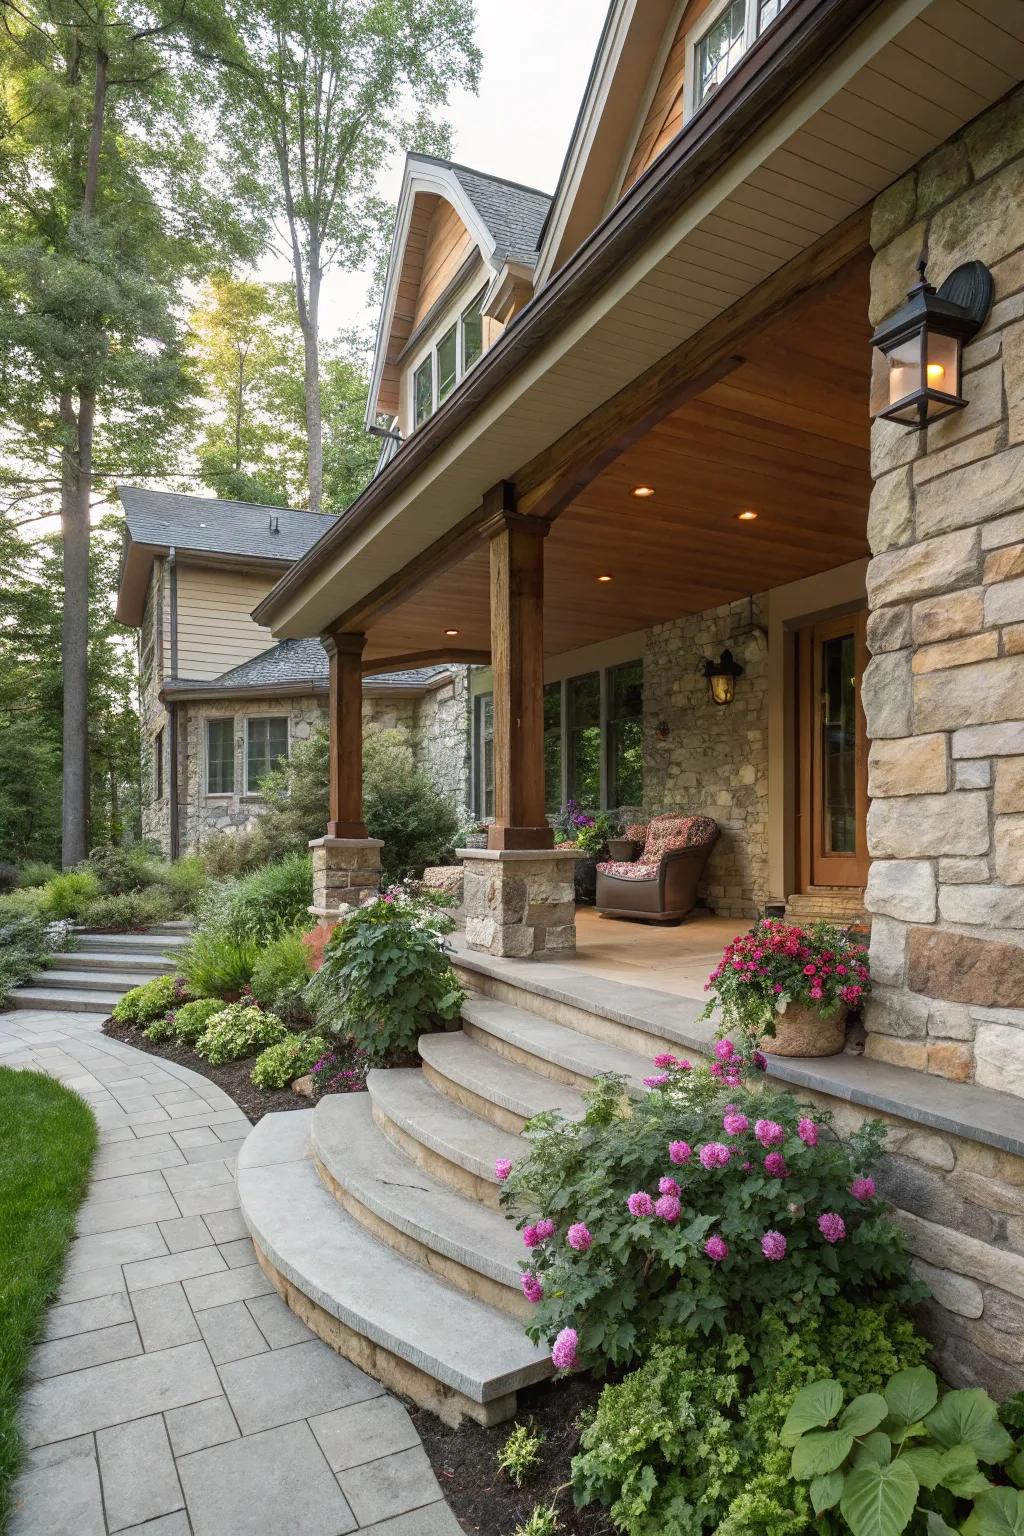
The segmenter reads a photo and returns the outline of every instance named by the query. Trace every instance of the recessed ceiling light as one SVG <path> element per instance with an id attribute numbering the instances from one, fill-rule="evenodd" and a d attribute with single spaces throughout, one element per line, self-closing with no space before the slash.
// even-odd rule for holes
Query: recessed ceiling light
<path id="1" fill-rule="evenodd" d="M 757 519 L 759 515 L 756 510 L 746 509 L 737 514 L 738 520 L 745 521 L 752 521 Z"/>
<path id="2" fill-rule="evenodd" d="M 612 581 L 612 576 L 607 574 L 602 574 L 597 577 L 598 582 L 603 583 L 608 583 Z"/>
<path id="3" fill-rule="evenodd" d="M 648 485 L 638 485 L 632 489 L 632 496 L 642 499 L 649 498 L 655 494 L 654 488 Z"/>
<path id="4" fill-rule="evenodd" d="M 456 637 L 459 633 L 458 629 L 450 628 L 445 630 L 445 635 L 449 637 Z"/>

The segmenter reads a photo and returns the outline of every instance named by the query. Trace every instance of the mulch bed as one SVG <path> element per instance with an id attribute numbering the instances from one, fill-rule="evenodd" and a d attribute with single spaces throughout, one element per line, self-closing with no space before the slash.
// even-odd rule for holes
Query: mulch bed
<path id="1" fill-rule="evenodd" d="M 410 1405 L 410 1411 L 442 1489 L 464 1531 L 475 1536 L 512 1536 L 517 1526 L 527 1520 L 535 1506 L 556 1503 L 561 1536 L 614 1536 L 614 1528 L 604 1512 L 596 1507 L 575 1511 L 569 1483 L 571 1459 L 578 1449 L 580 1413 L 596 1405 L 602 1385 L 584 1376 L 538 1386 L 520 1393 L 516 1423 L 525 1423 L 544 1435 L 540 1464 L 519 1489 L 497 1466 L 496 1458 L 513 1424 L 488 1429 L 467 1420 L 455 1431 L 426 1410 Z"/>

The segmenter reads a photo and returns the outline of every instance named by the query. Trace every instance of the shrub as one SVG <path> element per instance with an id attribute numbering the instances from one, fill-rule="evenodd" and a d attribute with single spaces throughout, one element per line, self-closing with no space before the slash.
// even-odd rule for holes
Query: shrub
<path id="1" fill-rule="evenodd" d="M 158 865 L 155 872 L 157 883 L 167 891 L 174 905 L 175 913 L 191 913 L 195 911 L 209 883 L 209 876 L 202 856 L 198 854 L 184 856 L 170 863 Z"/>
<path id="2" fill-rule="evenodd" d="M 249 1004 L 238 1003 L 230 1005 L 211 1017 L 204 1032 L 195 1043 L 196 1052 L 215 1066 L 254 1055 L 267 1046 L 274 1045 L 286 1037 L 286 1028 L 278 1018 Z"/>
<path id="3" fill-rule="evenodd" d="M 723 1032 L 738 1031 L 749 1038 L 775 1034 L 775 1018 L 792 1004 L 811 1008 L 825 1018 L 831 1017 L 840 1006 L 861 1007 L 871 989 L 866 946 L 853 941 L 847 931 L 822 921 L 806 929 L 765 917 L 747 934 L 727 944 L 721 961 L 711 973 L 706 989 L 713 994 L 701 1017 L 710 1017 L 718 1004 L 721 1008 Z"/>
<path id="4" fill-rule="evenodd" d="M 309 956 L 300 929 L 292 929 L 278 936 L 260 954 L 253 971 L 251 981 L 251 991 L 261 1006 L 280 1012 L 277 1006 L 279 998 L 284 998 L 286 1006 L 281 1016 L 290 1016 L 295 1007 L 295 994 L 301 995 L 310 979 Z"/>
<path id="5" fill-rule="evenodd" d="M 364 816 L 369 835 L 385 840 L 381 853 L 383 875 L 389 882 L 422 875 L 425 866 L 440 863 L 453 846 L 460 819 L 452 802 L 435 788 L 428 775 L 416 766 L 410 741 L 403 732 L 370 726 L 364 739 L 363 784 Z"/>
<path id="6" fill-rule="evenodd" d="M 50 954 L 71 947 L 70 926 L 64 922 L 45 923 L 36 913 L 16 913 L 0 919 L 0 1007 L 5 1005 L 11 988 L 27 981 L 34 972 L 46 964 Z"/>
<path id="7" fill-rule="evenodd" d="M 335 1041 L 311 1068 L 316 1098 L 327 1094 L 364 1091 L 366 1084 L 366 1077 L 371 1063 L 365 1054 L 350 1037 Z"/>
<path id="8" fill-rule="evenodd" d="M 187 1044 L 194 1044 L 203 1033 L 212 1017 L 224 1010 L 224 1001 L 220 998 L 203 997 L 184 1004 L 173 1013 L 173 1032 L 176 1038 Z"/>
<path id="9" fill-rule="evenodd" d="M 167 921 L 176 915 L 176 907 L 168 892 L 157 886 L 133 891 L 101 896 L 89 902 L 82 911 L 82 921 L 90 927 L 124 931 L 143 929 L 152 924 Z"/>
<path id="10" fill-rule="evenodd" d="M 203 996 L 234 1000 L 249 982 L 259 956 L 259 946 L 254 938 L 238 938 L 222 930 L 200 931 L 192 935 L 180 956 L 180 966 L 194 993 Z"/>
<path id="11" fill-rule="evenodd" d="M 255 832 L 238 831 L 233 833 L 221 833 L 206 841 L 199 856 L 208 876 L 213 879 L 239 876 L 257 867 L 267 860 L 266 844 Z M 326 814 L 320 830 L 315 835 L 321 835 L 326 819 Z"/>
<path id="12" fill-rule="evenodd" d="M 20 886 L 28 888 L 34 888 L 46 884 L 58 874 L 56 867 L 48 862 L 37 860 L 27 860 L 22 863 L 20 873 Z"/>
<path id="13" fill-rule="evenodd" d="M 455 926 L 451 918 L 431 903 L 401 894 L 389 894 L 363 905 L 334 930 L 311 990 L 320 1023 L 329 1021 L 336 1030 L 351 1037 L 373 1062 L 383 1060 L 392 1052 L 412 1049 L 419 1034 L 458 1017 L 464 996 L 444 948 L 444 936 Z"/>
<path id="14" fill-rule="evenodd" d="M 94 872 L 88 869 L 78 869 L 61 873 L 50 879 L 44 887 L 39 909 L 45 916 L 57 919 L 78 920 L 89 904 L 102 894 L 100 883 Z"/>
<path id="15" fill-rule="evenodd" d="M 166 975 L 157 977 L 126 992 L 114 1007 L 112 1016 L 116 1022 L 137 1025 L 151 1023 L 186 1002 L 191 995 L 187 982 L 180 976 Z"/>
<path id="16" fill-rule="evenodd" d="M 16 864 L 0 860 L 0 893 L 7 893 L 17 888 L 20 882 L 20 871 Z"/>
<path id="17" fill-rule="evenodd" d="M 201 914 L 201 926 L 211 925 L 240 939 L 254 939 L 261 945 L 268 944 L 282 933 L 308 921 L 308 910 L 312 900 L 312 868 L 310 854 L 295 852 L 280 860 L 257 869 L 233 883 L 217 888 L 204 902 Z"/>
<path id="18" fill-rule="evenodd" d="M 506 1181 L 502 1199 L 531 1217 L 523 1237 L 530 1251 L 529 1290 L 545 1292 L 527 1332 L 536 1340 L 570 1329 L 583 1362 L 628 1363 L 665 1328 L 687 1334 L 750 1333 L 763 1306 L 773 1302 L 795 1327 L 825 1299 L 839 1294 L 870 1301 L 882 1287 L 907 1300 L 923 1293 L 911 1279 L 897 1230 L 884 1213 L 867 1172 L 880 1152 L 885 1132 L 881 1122 L 867 1122 L 844 1143 L 830 1130 L 828 1116 L 803 1110 L 789 1093 L 769 1088 L 755 1072 L 756 1086 L 744 1086 L 742 1061 L 728 1041 L 719 1041 L 714 1065 L 693 1069 L 669 1056 L 655 1058 L 661 1070 L 646 1079 L 651 1091 L 631 1105 L 621 1080 L 605 1077 L 586 1094 L 586 1114 L 578 1123 L 548 1112 L 527 1126 L 530 1151 Z"/>
<path id="19" fill-rule="evenodd" d="M 294 1035 L 270 1046 L 259 1055 L 251 1073 L 251 1082 L 260 1089 L 282 1089 L 296 1079 L 309 1073 L 329 1047 L 323 1036 L 315 1035 L 298 1036 Z"/>
<path id="20" fill-rule="evenodd" d="M 544 1435 L 526 1425 L 516 1424 L 510 1432 L 496 1457 L 498 1469 L 508 1476 L 517 1488 L 521 1487 L 540 1463 Z"/>
<path id="21" fill-rule="evenodd" d="M 151 857 L 141 845 L 116 845 L 97 847 L 90 852 L 86 866 L 96 877 L 104 895 L 121 895 L 140 891 L 154 882 L 155 872 Z"/>

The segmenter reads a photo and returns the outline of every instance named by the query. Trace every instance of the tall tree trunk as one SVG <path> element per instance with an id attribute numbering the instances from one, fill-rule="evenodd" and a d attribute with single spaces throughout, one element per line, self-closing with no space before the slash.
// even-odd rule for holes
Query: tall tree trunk
<path id="1" fill-rule="evenodd" d="M 304 350 L 304 381 L 308 469 L 309 509 L 317 512 L 321 511 L 323 487 L 323 457 L 318 320 L 321 276 L 318 251 L 311 250 L 308 275 L 309 290 L 304 317 L 300 311 Z"/>
<path id="2" fill-rule="evenodd" d="M 84 394 L 79 397 L 77 409 L 72 395 L 61 395 L 60 412 L 67 434 L 62 463 L 61 516 L 64 597 L 62 623 L 63 696 L 62 863 L 66 869 L 84 860 L 88 848 L 89 755 L 88 748 L 88 687 L 90 492 L 94 401 Z"/>

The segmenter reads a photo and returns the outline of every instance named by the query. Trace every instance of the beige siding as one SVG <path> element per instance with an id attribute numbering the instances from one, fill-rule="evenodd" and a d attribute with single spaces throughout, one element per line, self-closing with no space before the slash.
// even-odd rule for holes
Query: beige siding
<path id="1" fill-rule="evenodd" d="M 474 247 L 473 238 L 452 205 L 440 199 L 428 233 L 416 303 L 415 324 L 419 324 L 427 312 L 444 291 Z"/>
<path id="2" fill-rule="evenodd" d="M 662 152 L 682 128 L 686 37 L 709 5 L 711 0 L 693 0 L 683 10 L 667 57 L 619 193 L 621 198 Z"/>
<path id="3" fill-rule="evenodd" d="M 275 643 L 269 630 L 256 625 L 250 617 L 251 610 L 270 589 L 274 579 L 269 575 L 254 575 L 226 570 L 210 570 L 179 564 L 177 578 L 178 616 L 178 676 L 208 680 L 268 649 Z"/>

